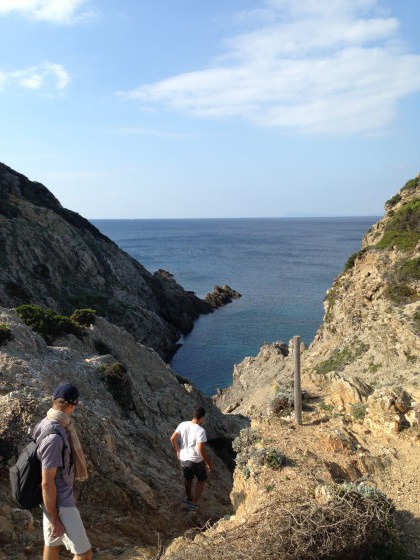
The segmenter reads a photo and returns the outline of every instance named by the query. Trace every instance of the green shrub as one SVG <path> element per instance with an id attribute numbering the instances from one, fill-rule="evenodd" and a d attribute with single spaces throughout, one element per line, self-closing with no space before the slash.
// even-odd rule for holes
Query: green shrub
<path id="1" fill-rule="evenodd" d="M 420 311 L 418 311 L 414 314 L 413 318 L 414 328 L 416 332 L 420 334 Z"/>
<path id="2" fill-rule="evenodd" d="M 398 193 L 386 202 L 386 206 L 391 208 L 401 201 L 402 199 L 401 195 Z"/>
<path id="3" fill-rule="evenodd" d="M 407 182 L 401 190 L 406 192 L 410 194 L 414 194 L 418 187 L 420 187 L 420 177 L 415 178 L 408 181 Z"/>
<path id="4" fill-rule="evenodd" d="M 399 282 L 407 282 L 413 280 L 420 280 L 420 258 L 418 257 L 413 259 L 406 261 L 396 270 L 396 277 Z"/>
<path id="5" fill-rule="evenodd" d="M 359 357 L 369 349 L 369 345 L 365 344 L 358 340 L 350 347 L 346 346 L 341 350 L 335 349 L 331 354 L 330 358 L 318 364 L 315 368 L 316 373 L 323 375 L 333 371 L 341 371 L 348 365 L 354 362 Z"/>
<path id="6" fill-rule="evenodd" d="M 286 458 L 279 448 L 275 447 L 269 448 L 262 448 L 255 451 L 251 456 L 255 463 L 262 466 L 266 466 L 273 469 L 280 469 L 285 462 Z"/>
<path id="7" fill-rule="evenodd" d="M 354 403 L 351 407 L 351 416 L 356 420 L 364 420 L 364 419 L 366 415 L 367 406 L 365 404 L 361 403 L 357 402 L 359 403 Z"/>
<path id="8" fill-rule="evenodd" d="M 50 344 L 56 337 L 69 334 L 73 334 L 80 339 L 86 334 L 82 327 L 73 321 L 68 317 L 56 314 L 53 310 L 34 305 L 23 305 L 15 309 L 18 316 L 33 330 L 44 338 Z"/>
<path id="9" fill-rule="evenodd" d="M 402 206 L 388 222 L 381 240 L 376 244 L 376 248 L 381 249 L 386 249 L 395 246 L 402 251 L 409 251 L 415 248 L 420 239 L 420 200 L 415 200 L 403 206 Z"/>
<path id="10" fill-rule="evenodd" d="M 349 270 L 354 267 L 354 265 L 357 259 L 366 253 L 367 249 L 363 249 L 351 255 L 347 261 L 344 267 L 345 272 Z"/>
<path id="11" fill-rule="evenodd" d="M 269 404 L 269 407 L 272 414 L 278 416 L 286 416 L 290 414 L 294 408 L 294 394 L 292 390 L 284 389 L 279 389 L 272 398 Z"/>
<path id="12" fill-rule="evenodd" d="M 5 324 L 0 324 L 0 346 L 7 344 L 7 343 L 13 339 L 13 335 L 9 326 Z"/>
<path id="13" fill-rule="evenodd" d="M 111 394 L 116 402 L 125 410 L 133 409 L 131 394 L 131 380 L 128 375 L 125 367 L 122 363 L 116 362 L 106 367 L 102 374 L 104 380 L 108 390 Z"/>
<path id="14" fill-rule="evenodd" d="M 95 323 L 96 311 L 93 309 L 86 308 L 88 309 L 79 309 L 74 311 L 70 318 L 73 321 L 81 325 L 85 326 L 89 326 Z"/>
<path id="15" fill-rule="evenodd" d="M 404 283 L 391 283 L 385 288 L 384 295 L 394 303 L 398 305 L 401 305 L 414 302 L 418 300 L 417 292 L 412 288 L 408 285 Z"/>
<path id="16" fill-rule="evenodd" d="M 331 413 L 333 412 L 334 408 L 335 407 L 331 404 L 328 404 L 324 402 L 320 402 L 319 404 L 319 408 L 324 411 L 330 414 Z"/>

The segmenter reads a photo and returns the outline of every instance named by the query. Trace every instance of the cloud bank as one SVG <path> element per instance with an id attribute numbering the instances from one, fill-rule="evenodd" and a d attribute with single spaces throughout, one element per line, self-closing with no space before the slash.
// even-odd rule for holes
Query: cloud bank
<path id="1" fill-rule="evenodd" d="M 89 0 L 0 0 L 0 15 L 7 15 L 16 12 L 35 20 L 44 21 L 59 24 L 68 24 L 93 17 L 94 13 L 85 7 Z"/>
<path id="2" fill-rule="evenodd" d="M 45 89 L 62 90 L 66 88 L 70 82 L 70 76 L 61 64 L 46 63 L 25 69 L 9 72 L 4 72 L 0 70 L 0 92 L 10 88 L 19 88 L 29 90 L 38 90 Z"/>
<path id="3" fill-rule="evenodd" d="M 369 133 L 381 130 L 392 124 L 400 99 L 420 91 L 420 55 L 409 53 L 400 38 L 398 20 L 388 15 L 376 0 L 265 0 L 256 11 L 238 14 L 238 20 L 249 29 L 226 40 L 224 55 L 211 62 L 207 68 L 174 76 L 155 83 L 145 84 L 124 94 L 129 98 L 199 117 L 228 118 L 240 118 L 259 126 L 274 127 L 291 131 L 321 134 L 338 134 Z"/>

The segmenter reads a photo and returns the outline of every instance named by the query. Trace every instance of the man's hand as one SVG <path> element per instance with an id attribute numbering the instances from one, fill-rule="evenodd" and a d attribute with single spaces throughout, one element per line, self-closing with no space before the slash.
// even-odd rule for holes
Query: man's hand
<path id="1" fill-rule="evenodd" d="M 52 538 L 53 537 L 62 537 L 65 532 L 65 528 L 57 514 L 57 517 L 50 519 L 51 531 Z"/>
<path id="2" fill-rule="evenodd" d="M 213 467 L 212 463 L 208 462 L 207 464 L 206 462 L 207 471 L 208 469 L 209 473 L 213 471 Z"/>

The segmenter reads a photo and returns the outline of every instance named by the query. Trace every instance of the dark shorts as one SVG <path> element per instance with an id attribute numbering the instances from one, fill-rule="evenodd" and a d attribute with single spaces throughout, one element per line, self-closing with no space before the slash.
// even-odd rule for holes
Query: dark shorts
<path id="1" fill-rule="evenodd" d="M 193 480 L 195 476 L 200 481 L 205 481 L 207 478 L 207 472 L 204 460 L 198 463 L 187 461 L 181 461 L 181 466 L 183 470 L 184 479 L 189 480 Z"/>

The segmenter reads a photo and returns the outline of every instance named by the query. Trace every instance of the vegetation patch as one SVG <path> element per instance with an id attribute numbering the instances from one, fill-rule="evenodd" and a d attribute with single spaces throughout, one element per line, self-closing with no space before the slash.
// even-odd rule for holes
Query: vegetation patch
<path id="1" fill-rule="evenodd" d="M 229 526 L 222 532 L 220 526 L 209 528 L 204 532 L 200 529 L 188 532 L 181 545 L 173 552 L 164 556 L 168 560 L 200 560 L 204 557 L 208 560 L 268 560 L 276 559 L 287 560 L 352 560 L 358 558 L 368 560 L 407 560 L 407 556 L 400 542 L 393 515 L 395 509 L 391 501 L 383 494 L 373 489 L 364 489 L 360 485 L 337 485 L 326 488 L 329 498 L 328 503 L 320 504 L 313 499 L 302 500 L 300 496 L 291 499 L 287 505 L 277 500 L 273 493 L 269 504 L 258 511 L 258 515 L 252 517 L 252 521 Z"/>
<path id="2" fill-rule="evenodd" d="M 367 249 L 365 248 L 351 255 L 347 261 L 345 265 L 344 270 L 345 272 L 348 271 L 354 267 L 356 260 L 362 256 L 366 253 Z"/>
<path id="3" fill-rule="evenodd" d="M 401 207 L 388 222 L 381 240 L 376 244 L 376 248 L 381 249 L 387 249 L 394 246 L 403 251 L 411 251 L 415 248 L 420 239 L 420 200 L 415 200 Z"/>
<path id="4" fill-rule="evenodd" d="M 329 323 L 332 319 L 332 312 L 335 304 L 337 300 L 338 292 L 337 288 L 332 287 L 327 293 L 325 299 L 326 305 L 325 322 Z"/>
<path id="5" fill-rule="evenodd" d="M 418 311 L 414 314 L 413 318 L 413 322 L 415 331 L 416 332 L 419 334 L 420 334 L 420 311 Z"/>
<path id="6" fill-rule="evenodd" d="M 414 194 L 416 191 L 420 186 L 420 177 L 415 178 L 408 181 L 407 182 L 401 190 L 406 192 L 409 194 Z"/>
<path id="7" fill-rule="evenodd" d="M 104 381 L 108 390 L 111 394 L 119 406 L 124 410 L 128 410 L 133 409 L 133 405 L 131 395 L 131 391 L 132 385 L 131 380 L 124 365 L 120 362 L 116 362 L 102 369 L 101 365 L 97 367 L 101 374 L 101 377 Z"/>
<path id="8" fill-rule="evenodd" d="M 359 403 L 360 402 L 352 404 L 350 412 L 352 417 L 356 420 L 363 421 L 366 415 L 367 408 L 367 404 Z"/>
<path id="9" fill-rule="evenodd" d="M 0 324 L 0 346 L 7 344 L 7 343 L 13 339 L 13 335 L 11 330 L 9 326 L 5 324 Z"/>
<path id="10" fill-rule="evenodd" d="M 270 411 L 273 415 L 282 417 L 290 415 L 294 408 L 294 394 L 293 390 L 285 389 L 278 389 L 275 394 L 270 401 L 269 406 Z"/>
<path id="11" fill-rule="evenodd" d="M 402 199 L 401 195 L 398 192 L 397 194 L 387 201 L 386 202 L 386 206 L 389 208 L 391 208 L 401 201 Z"/>
<path id="12" fill-rule="evenodd" d="M 358 340 L 351 346 L 346 346 L 341 350 L 336 349 L 332 353 L 329 359 L 322 362 L 315 367 L 316 373 L 324 375 L 333 371 L 341 371 L 348 365 L 354 362 L 356 359 L 369 350 L 369 346 Z"/>
<path id="13" fill-rule="evenodd" d="M 391 283 L 385 288 L 384 295 L 396 305 L 402 305 L 415 302 L 419 299 L 417 292 L 412 287 L 405 283 Z"/>
<path id="14" fill-rule="evenodd" d="M 93 309 L 88 308 L 86 309 L 79 309 L 75 311 L 70 317 L 71 320 L 83 326 L 89 326 L 95 323 L 96 311 Z"/>
<path id="15" fill-rule="evenodd" d="M 57 337 L 69 334 L 74 334 L 77 338 L 82 339 L 85 334 L 84 329 L 78 324 L 70 319 L 69 317 L 56 314 L 53 310 L 34 305 L 23 305 L 16 308 L 15 310 L 20 319 L 25 323 L 33 330 L 44 338 L 49 344 Z"/>

